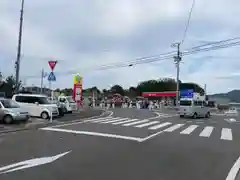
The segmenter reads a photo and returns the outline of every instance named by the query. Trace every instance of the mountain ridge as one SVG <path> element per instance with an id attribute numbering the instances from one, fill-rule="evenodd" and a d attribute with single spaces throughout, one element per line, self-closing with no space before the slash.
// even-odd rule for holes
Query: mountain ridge
<path id="1" fill-rule="evenodd" d="M 232 102 L 240 103 L 240 90 L 234 90 L 230 91 L 226 93 L 220 93 L 209 95 L 210 100 L 212 98 L 227 98 Z"/>

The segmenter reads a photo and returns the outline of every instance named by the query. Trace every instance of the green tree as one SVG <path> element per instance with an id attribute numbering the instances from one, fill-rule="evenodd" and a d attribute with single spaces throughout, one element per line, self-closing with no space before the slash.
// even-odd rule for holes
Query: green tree
<path id="1" fill-rule="evenodd" d="M 113 85 L 115 86 L 112 86 L 110 90 L 112 92 L 110 93 L 116 94 L 117 93 L 123 96 L 125 93 L 125 92 L 122 86 L 118 85 Z"/>
<path id="2" fill-rule="evenodd" d="M 176 81 L 174 79 L 168 78 L 163 78 L 165 79 L 153 80 L 144 81 L 138 84 L 137 89 L 140 94 L 143 92 L 154 92 L 171 91 L 176 91 Z"/>
<path id="3" fill-rule="evenodd" d="M 13 90 L 14 92 L 17 87 L 17 85 L 19 90 L 22 86 L 22 81 L 19 81 L 18 85 L 16 84 L 16 80 L 14 76 L 12 75 L 8 76 L 5 80 L 6 84 L 7 84 L 12 88 L 12 92 Z"/>

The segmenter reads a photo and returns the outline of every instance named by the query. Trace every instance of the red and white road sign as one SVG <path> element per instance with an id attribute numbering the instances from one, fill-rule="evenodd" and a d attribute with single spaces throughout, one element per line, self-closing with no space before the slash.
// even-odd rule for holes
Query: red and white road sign
<path id="1" fill-rule="evenodd" d="M 52 71 L 53 71 L 57 63 L 57 61 L 48 61 L 48 63 Z"/>

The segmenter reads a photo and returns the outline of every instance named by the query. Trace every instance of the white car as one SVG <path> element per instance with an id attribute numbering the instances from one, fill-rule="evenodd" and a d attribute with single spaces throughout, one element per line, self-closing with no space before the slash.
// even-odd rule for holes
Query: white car
<path id="1" fill-rule="evenodd" d="M 223 112 L 227 115 L 238 115 L 238 113 L 237 109 L 233 107 L 234 108 L 231 108 L 227 111 Z"/>
<path id="2" fill-rule="evenodd" d="M 209 118 L 210 116 L 210 108 L 206 106 L 206 102 L 202 100 L 197 100 L 190 98 L 181 98 L 180 101 L 180 105 L 178 111 L 180 118 L 185 117 L 191 117 L 195 119 L 199 117 L 204 117 Z"/>
<path id="3" fill-rule="evenodd" d="M 72 112 L 77 110 L 77 103 L 73 100 L 72 96 L 60 96 L 59 95 L 58 100 L 62 105 L 64 105 L 67 111 L 67 112 L 72 113 Z"/>
<path id="4" fill-rule="evenodd" d="M 53 117 L 57 117 L 59 114 L 57 105 L 49 102 L 47 96 L 36 94 L 15 94 L 17 95 L 13 95 L 12 100 L 13 100 L 23 107 L 28 111 L 30 116 L 36 117 L 40 117 L 44 119 L 48 119 L 52 116 Z"/>

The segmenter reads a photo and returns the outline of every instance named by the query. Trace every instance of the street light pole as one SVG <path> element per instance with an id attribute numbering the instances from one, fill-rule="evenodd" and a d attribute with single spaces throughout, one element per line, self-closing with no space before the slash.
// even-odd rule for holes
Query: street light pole
<path id="1" fill-rule="evenodd" d="M 20 18 L 19 33 L 18 38 L 18 42 L 17 57 L 15 64 L 16 72 L 16 80 L 15 91 L 17 92 L 19 89 L 19 78 L 20 66 L 21 50 L 22 37 L 23 21 L 23 15 L 24 11 L 23 13 L 24 7 L 24 0 L 21 0 Z"/>

